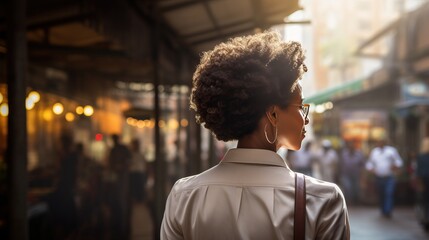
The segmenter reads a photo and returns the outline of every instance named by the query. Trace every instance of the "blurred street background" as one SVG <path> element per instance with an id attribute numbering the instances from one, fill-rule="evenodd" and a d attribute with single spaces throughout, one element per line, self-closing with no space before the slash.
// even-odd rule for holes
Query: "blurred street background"
<path id="1" fill-rule="evenodd" d="M 189 109 L 192 75 L 203 52 L 232 37 L 273 29 L 281 33 L 285 40 L 300 41 L 306 50 L 306 64 L 309 70 L 302 80 L 305 102 L 310 104 L 310 122 L 302 149 L 296 152 L 280 150 L 280 154 L 292 169 L 339 185 L 344 192 L 349 209 L 352 239 L 429 239 L 429 221 L 427 180 L 429 176 L 429 169 L 423 169 L 420 159 L 429 151 L 421 147 L 429 135 L 429 0 L 175 0 L 14 0 L 0 2 L 0 239 L 158 239 L 166 198 L 174 182 L 182 177 L 199 173 L 217 164 L 227 150 L 236 146 L 235 142 L 219 142 L 203 127 L 196 124 L 193 113 Z M 371 152 L 381 139 L 395 148 L 404 164 L 395 171 L 396 186 L 393 196 L 395 206 L 392 215 L 384 216 L 380 213 L 377 177 L 369 170 L 367 162 Z M 354 165 L 347 165 L 350 158 Z"/>

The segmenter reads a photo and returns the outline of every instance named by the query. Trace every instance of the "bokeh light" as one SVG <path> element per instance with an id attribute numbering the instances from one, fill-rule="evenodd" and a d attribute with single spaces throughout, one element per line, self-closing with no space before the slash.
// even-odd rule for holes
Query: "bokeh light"
<path id="1" fill-rule="evenodd" d="M 175 119 L 171 119 L 167 122 L 169 123 L 167 124 L 169 129 L 175 130 L 176 129 L 179 127 L 179 124 L 177 120 Z"/>
<path id="2" fill-rule="evenodd" d="M 35 104 L 35 103 L 32 99 L 28 98 L 26 100 L 25 106 L 26 104 L 26 109 L 28 110 L 32 110 L 34 108 Z"/>
<path id="3" fill-rule="evenodd" d="M 8 104 L 6 103 L 2 103 L 0 106 L 0 115 L 4 117 L 7 117 L 9 112 Z"/>
<path id="4" fill-rule="evenodd" d="M 43 119 L 47 121 L 51 121 L 53 119 L 53 115 L 51 111 L 48 109 L 47 109 L 43 111 Z"/>
<path id="5" fill-rule="evenodd" d="M 31 91 L 28 96 L 28 99 L 31 99 L 33 103 L 36 103 L 40 101 L 40 95 L 39 93 L 35 91 Z"/>
<path id="6" fill-rule="evenodd" d="M 187 119 L 182 119 L 180 122 L 181 126 L 183 127 L 187 127 L 188 125 L 189 124 Z"/>
<path id="7" fill-rule="evenodd" d="M 76 108 L 76 112 L 78 115 L 82 115 L 84 112 L 84 108 L 81 106 L 77 106 Z"/>
<path id="8" fill-rule="evenodd" d="M 87 116 L 88 116 L 88 117 L 93 115 L 94 111 L 93 107 L 89 105 L 86 105 L 83 110 L 84 115 Z"/>
<path id="9" fill-rule="evenodd" d="M 75 115 L 73 113 L 69 112 L 67 114 L 66 112 L 65 119 L 69 122 L 71 122 L 75 120 Z"/>
<path id="10" fill-rule="evenodd" d="M 58 115 L 62 114 L 64 110 L 64 108 L 62 104 L 60 103 L 56 103 L 54 104 L 52 109 L 55 114 Z"/>

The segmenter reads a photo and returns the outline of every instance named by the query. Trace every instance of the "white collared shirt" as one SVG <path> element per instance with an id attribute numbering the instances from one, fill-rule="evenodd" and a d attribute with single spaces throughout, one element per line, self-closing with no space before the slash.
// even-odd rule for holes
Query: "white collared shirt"
<path id="1" fill-rule="evenodd" d="M 228 151 L 223 160 L 216 166 L 200 174 L 178 180 L 171 191 L 167 201 L 161 229 L 161 239 L 166 240 L 184 239 L 188 240 L 243 239 L 249 240 L 274 239 L 293 239 L 294 205 L 294 172 L 290 170 L 281 157 L 272 151 L 256 149 L 233 149 Z M 306 176 L 306 239 L 350 239 L 350 233 L 347 209 L 344 198 L 339 188 L 334 184 L 325 182 Z"/>
<path id="2" fill-rule="evenodd" d="M 374 170 L 375 175 L 380 177 L 391 176 L 393 175 L 392 168 L 395 167 L 402 167 L 403 162 L 395 147 L 385 146 L 383 147 L 378 147 L 374 148 L 371 152 L 368 160 L 366 164 L 366 170 Z"/>

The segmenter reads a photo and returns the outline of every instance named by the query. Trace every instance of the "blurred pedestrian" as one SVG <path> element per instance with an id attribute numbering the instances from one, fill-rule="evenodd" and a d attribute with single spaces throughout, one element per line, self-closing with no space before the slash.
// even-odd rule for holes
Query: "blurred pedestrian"
<path id="1" fill-rule="evenodd" d="M 424 226 L 427 231 L 429 231 L 429 138 L 425 138 L 422 142 L 421 151 L 417 158 L 417 176 L 421 183 L 422 187 L 422 192 L 419 205 L 422 207 L 422 211 L 421 222 Z"/>
<path id="2" fill-rule="evenodd" d="M 357 147 L 357 142 L 353 140 L 349 140 L 344 147 L 341 152 L 340 164 L 341 168 L 340 174 L 341 176 L 341 184 L 343 188 L 346 199 L 348 203 L 355 204 L 359 203 L 360 195 L 360 176 L 363 165 L 365 160 L 363 152 Z"/>
<path id="3" fill-rule="evenodd" d="M 377 143 L 377 145 L 370 153 L 368 161 L 366 163 L 366 169 L 373 173 L 375 175 L 377 187 L 379 195 L 379 199 L 381 212 L 384 217 L 389 218 L 391 217 L 392 212 L 394 204 L 394 194 L 396 182 L 395 175 L 403 165 L 403 161 L 395 147 L 386 145 L 386 139 L 380 139 Z"/>
<path id="4" fill-rule="evenodd" d="M 294 231 L 294 204 L 306 203 L 305 230 L 301 228 L 307 239 L 350 239 L 347 208 L 340 189 L 334 184 L 325 182 L 306 176 L 306 199 L 302 202 L 295 202 L 295 173 L 289 169 L 285 162 L 276 152 L 281 146 L 293 150 L 299 150 L 306 133 L 305 127 L 308 123 L 309 104 L 303 104 L 302 88 L 298 80 L 307 69 L 304 63 L 304 52 L 299 43 L 282 41 L 279 33 L 265 32 L 244 37 L 238 37 L 217 45 L 214 49 L 204 54 L 193 77 L 193 87 L 191 97 L 191 108 L 195 110 L 197 122 L 210 129 L 219 141 L 238 140 L 237 147 L 228 151 L 219 164 L 200 174 L 178 180 L 172 189 L 167 201 L 161 229 L 161 240 L 185 239 L 293 239 Z"/>
<path id="5" fill-rule="evenodd" d="M 145 189 L 147 177 L 147 166 L 146 161 L 143 155 L 140 151 L 140 142 L 138 139 L 134 139 L 131 144 L 131 153 L 130 176 L 130 190 L 131 196 L 133 201 L 140 202 L 144 201 L 145 195 Z"/>
<path id="6" fill-rule="evenodd" d="M 319 164 L 319 168 L 321 179 L 325 181 L 335 183 L 338 171 L 338 164 L 339 160 L 337 152 L 332 148 L 332 144 L 330 140 L 326 139 L 325 138 L 322 142 L 322 148 L 316 155 L 316 160 Z"/>
<path id="7" fill-rule="evenodd" d="M 109 167 L 112 172 L 113 179 L 112 188 L 110 191 L 110 203 L 112 231 L 113 237 L 115 239 L 124 239 L 128 238 L 129 230 L 128 228 L 130 219 L 129 218 L 129 167 L 131 159 L 131 151 L 119 141 L 119 135 L 113 134 L 112 139 L 114 144 L 109 155 Z"/>
<path id="8" fill-rule="evenodd" d="M 77 228 L 77 208 L 75 199 L 77 180 L 77 174 L 79 155 L 75 148 L 72 135 L 68 133 L 63 133 L 60 139 L 60 142 L 62 147 L 62 151 L 59 164 L 58 181 L 54 191 L 52 193 L 48 198 L 49 209 L 51 216 L 53 232 L 53 239 L 64 239 L 69 238 L 73 233 L 74 235 Z"/>
<path id="9" fill-rule="evenodd" d="M 312 141 L 311 143 L 310 141 L 306 143 L 304 147 L 297 151 L 289 151 L 288 155 L 287 156 L 288 161 L 291 165 L 291 167 L 293 171 L 302 173 L 309 176 L 313 176 L 313 162 L 315 158 L 314 154 L 311 149 L 312 145 Z"/>

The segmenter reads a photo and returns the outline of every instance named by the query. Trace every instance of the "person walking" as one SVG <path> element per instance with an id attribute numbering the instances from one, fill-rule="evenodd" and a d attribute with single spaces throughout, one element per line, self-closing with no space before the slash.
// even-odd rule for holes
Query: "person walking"
<path id="1" fill-rule="evenodd" d="M 129 206 L 130 208 L 129 199 L 129 167 L 131 159 L 131 151 L 119 141 L 119 135 L 112 135 L 113 145 L 109 155 L 109 168 L 113 175 L 112 189 L 110 191 L 110 206 L 111 216 L 110 221 L 113 239 L 127 239 L 129 232 Z"/>
<path id="2" fill-rule="evenodd" d="M 146 171 L 147 167 L 146 161 L 143 155 L 140 151 L 140 142 L 138 139 L 134 139 L 131 144 L 131 153 L 130 176 L 130 190 L 131 196 L 133 201 L 139 202 L 143 202 L 145 198 L 145 189 L 147 177 Z"/>
<path id="3" fill-rule="evenodd" d="M 76 233 L 78 225 L 77 205 L 75 200 L 76 192 L 78 169 L 79 153 L 75 150 L 75 146 L 72 134 L 67 132 L 62 134 L 60 138 L 60 142 L 62 146 L 62 151 L 60 155 L 60 162 L 58 176 L 58 182 L 53 192 L 47 198 L 50 214 L 50 218 L 52 222 L 49 226 L 52 226 L 53 239 L 63 239 L 72 238 Z"/>
<path id="4" fill-rule="evenodd" d="M 359 149 L 357 147 L 356 141 L 350 140 L 346 142 L 346 146 L 342 149 L 341 153 L 340 164 L 341 186 L 343 187 L 345 196 L 348 203 L 354 204 L 354 205 L 359 203 L 360 195 L 360 176 L 362 168 L 364 164 L 365 158 L 363 152 Z"/>
<path id="5" fill-rule="evenodd" d="M 319 164 L 319 170 L 321 179 L 325 181 L 335 183 L 337 179 L 338 168 L 338 164 L 339 160 L 337 152 L 332 148 L 332 144 L 330 140 L 326 139 L 325 138 L 322 142 L 322 148 L 317 154 L 316 160 Z"/>
<path id="6" fill-rule="evenodd" d="M 167 240 L 184 239 L 188 240 L 241 239 L 255 240 L 266 239 L 293 239 L 294 234 L 294 206 L 306 202 L 305 224 L 295 226 L 303 228 L 296 233 L 305 233 L 306 239 L 350 239 L 350 232 L 347 209 L 342 192 L 336 185 L 305 176 L 306 193 L 305 200 L 295 200 L 295 192 L 302 188 L 295 189 L 295 174 L 276 152 L 281 147 L 298 151 L 306 134 L 306 126 L 308 122 L 309 105 L 303 103 L 302 87 L 299 81 L 307 69 L 304 63 L 304 51 L 298 42 L 283 42 L 277 32 L 264 32 L 258 34 L 234 38 L 218 45 L 212 50 L 204 54 L 193 76 L 193 86 L 191 96 L 191 107 L 196 113 L 196 120 L 214 134 L 219 141 L 238 140 L 237 147 L 229 150 L 218 164 L 203 173 L 178 180 L 173 187 L 167 199 L 161 230 L 161 239 Z"/>
<path id="7" fill-rule="evenodd" d="M 385 139 L 382 139 L 377 142 L 377 145 L 370 153 L 368 161 L 366 163 L 366 169 L 375 175 L 377 187 L 379 195 L 380 209 L 383 216 L 390 219 L 394 204 L 394 194 L 396 182 L 395 175 L 403 165 L 403 161 L 396 149 L 392 146 L 388 146 Z"/>

